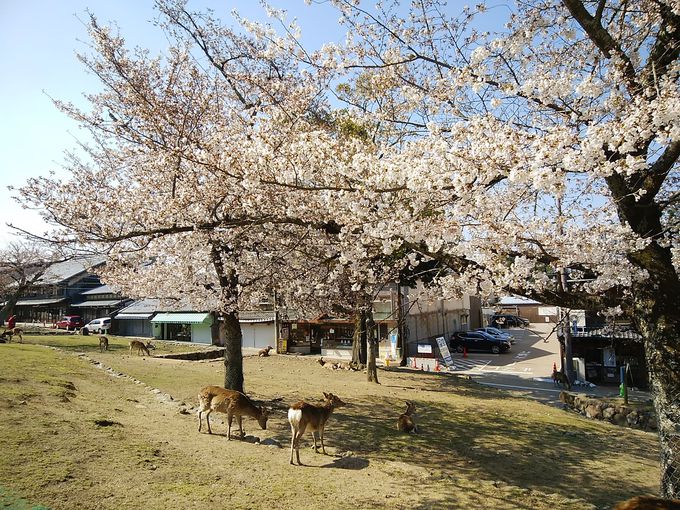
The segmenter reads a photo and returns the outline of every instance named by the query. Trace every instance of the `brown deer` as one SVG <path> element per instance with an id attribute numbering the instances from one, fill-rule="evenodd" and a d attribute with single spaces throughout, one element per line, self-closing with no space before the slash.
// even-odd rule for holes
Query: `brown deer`
<path id="1" fill-rule="evenodd" d="M 313 435 L 315 453 L 318 453 L 318 449 L 315 432 L 319 432 L 323 454 L 326 454 L 324 443 L 324 430 L 326 423 L 333 412 L 335 408 L 347 405 L 338 397 L 332 394 L 324 392 L 325 402 L 320 405 L 315 405 L 300 401 L 294 404 L 289 408 L 288 417 L 292 434 L 290 464 L 294 464 L 293 457 L 293 452 L 295 451 L 298 465 L 302 465 L 299 454 L 299 445 L 300 439 L 306 430 L 309 429 Z"/>
<path id="2" fill-rule="evenodd" d="M 10 329 L 6 329 L 3 333 L 0 334 L 0 338 L 6 338 L 8 343 L 11 342 L 13 336 L 19 336 L 19 342 L 22 343 L 23 339 L 23 328 L 15 327 Z"/>
<path id="3" fill-rule="evenodd" d="M 155 348 L 149 340 L 145 345 L 142 341 L 132 340 L 129 345 L 131 354 L 135 349 L 138 355 L 142 354 L 143 351 L 147 356 L 151 356 L 149 350 Z"/>
<path id="4" fill-rule="evenodd" d="M 102 352 L 106 349 L 108 352 L 109 342 L 107 337 L 102 335 L 103 336 L 99 336 L 99 344 L 100 352 Z"/>
<path id="5" fill-rule="evenodd" d="M 562 383 L 563 388 L 565 387 L 570 390 L 571 388 L 571 383 L 566 373 L 559 371 L 553 369 L 552 378 L 555 386 Z"/>
<path id="6" fill-rule="evenodd" d="M 267 357 L 269 356 L 269 352 L 274 348 L 270 346 L 267 346 L 267 347 L 260 350 L 259 349 L 258 356 L 261 357 Z"/>
<path id="7" fill-rule="evenodd" d="M 675 499 L 671 500 L 663 499 L 655 497 L 643 496 L 638 496 L 617 504 L 613 510 L 680 510 L 680 500 Z"/>
<path id="8" fill-rule="evenodd" d="M 399 431 L 407 433 L 417 433 L 418 431 L 417 425 L 415 424 L 414 417 L 416 407 L 414 403 L 406 400 L 407 407 L 405 412 L 398 417 L 397 427 Z"/>
<path id="9" fill-rule="evenodd" d="M 227 414 L 228 429 L 227 440 L 231 439 L 232 418 L 236 416 L 239 425 L 240 437 L 244 438 L 244 432 L 242 426 L 242 416 L 249 416 L 255 418 L 263 430 L 266 430 L 267 422 L 269 411 L 263 407 L 258 407 L 244 394 L 234 390 L 230 390 L 215 386 L 205 386 L 199 393 L 199 409 L 197 413 L 199 421 L 199 432 L 201 431 L 202 423 L 202 414 L 204 411 L 208 428 L 208 433 L 212 435 L 209 419 L 210 412 L 221 412 Z"/>

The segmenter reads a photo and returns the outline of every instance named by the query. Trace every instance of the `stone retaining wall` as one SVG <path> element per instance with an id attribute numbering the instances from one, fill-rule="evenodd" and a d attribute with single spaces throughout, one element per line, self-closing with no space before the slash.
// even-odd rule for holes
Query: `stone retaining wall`
<path id="1" fill-rule="evenodd" d="M 224 357 L 225 353 L 225 348 L 219 349 L 214 349 L 202 351 L 188 352 L 184 353 L 173 353 L 160 355 L 156 355 L 153 357 L 160 358 L 170 359 L 187 360 L 195 361 L 198 360 L 215 359 L 219 358 Z"/>
<path id="2" fill-rule="evenodd" d="M 657 425 L 656 416 L 651 404 L 640 406 L 627 406 L 620 403 L 608 401 L 591 397 L 586 395 L 570 393 L 563 390 L 560 394 L 560 401 L 564 403 L 567 408 L 577 411 L 588 418 L 608 421 L 614 424 L 644 430 L 653 431 L 657 431 Z"/>

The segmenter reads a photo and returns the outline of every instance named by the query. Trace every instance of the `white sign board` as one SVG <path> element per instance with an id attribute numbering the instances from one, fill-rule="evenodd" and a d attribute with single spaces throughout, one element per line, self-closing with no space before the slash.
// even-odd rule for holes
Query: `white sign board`
<path id="1" fill-rule="evenodd" d="M 438 344 L 439 349 L 444 361 L 445 365 L 448 367 L 454 366 L 453 362 L 448 346 L 444 337 L 437 337 L 436 340 Z"/>
<path id="2" fill-rule="evenodd" d="M 431 354 L 432 352 L 432 346 L 429 344 L 418 344 L 417 347 L 417 352 L 420 353 L 424 353 Z"/>

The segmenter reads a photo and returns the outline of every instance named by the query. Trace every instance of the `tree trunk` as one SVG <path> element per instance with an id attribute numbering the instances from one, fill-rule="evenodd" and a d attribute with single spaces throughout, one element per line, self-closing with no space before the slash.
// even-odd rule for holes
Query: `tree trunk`
<path id="1" fill-rule="evenodd" d="M 242 334 L 237 312 L 219 313 L 219 325 L 220 339 L 225 347 L 225 355 L 224 360 L 225 370 L 224 385 L 225 389 L 232 389 L 243 393 L 243 383 L 244 379 L 243 374 L 242 347 Z"/>
<path id="2" fill-rule="evenodd" d="M 15 293 L 8 298 L 4 305 L 0 310 L 0 320 L 3 324 L 7 319 L 8 317 L 12 315 L 15 306 L 20 296 L 20 293 Z"/>
<path id="3" fill-rule="evenodd" d="M 680 330 L 677 312 L 669 314 L 649 314 L 650 310 L 658 308 L 659 296 L 644 300 L 644 304 L 636 301 L 637 315 L 636 326 L 644 337 L 645 351 L 649 373 L 650 387 L 657 416 L 661 455 L 661 493 L 664 498 L 680 498 Z M 669 301 L 665 306 L 672 306 Z"/>
<path id="4" fill-rule="evenodd" d="M 401 290 L 401 286 L 397 284 L 397 328 L 398 340 L 397 344 L 401 349 L 401 357 L 400 366 L 404 367 L 408 365 L 408 348 L 407 339 L 405 333 L 405 326 L 404 322 L 405 320 Z"/>
<path id="5" fill-rule="evenodd" d="M 362 332 L 364 331 L 363 316 L 362 312 L 358 309 L 356 309 L 353 317 L 354 327 L 353 337 L 352 344 L 352 358 L 351 363 L 356 366 L 359 366 L 361 363 L 360 359 L 361 357 L 361 342 Z"/>
<path id="6" fill-rule="evenodd" d="M 377 367 L 376 362 L 378 346 L 375 331 L 375 323 L 373 319 L 373 315 L 372 308 L 364 312 L 366 319 L 366 332 L 368 352 L 367 363 L 367 378 L 368 382 L 372 382 L 379 384 L 377 372 Z"/>

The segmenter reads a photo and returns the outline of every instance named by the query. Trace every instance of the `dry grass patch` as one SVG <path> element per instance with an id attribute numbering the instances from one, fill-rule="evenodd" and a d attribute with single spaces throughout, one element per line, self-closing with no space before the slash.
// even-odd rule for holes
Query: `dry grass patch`
<path id="1" fill-rule="evenodd" d="M 614 427 L 508 394 L 449 377 L 397 369 L 380 371 L 381 385 L 368 384 L 363 373 L 324 370 L 313 358 L 289 356 L 245 357 L 246 393 L 274 407 L 267 431 L 261 431 L 254 420 L 244 418 L 246 433 L 278 441 L 283 448 L 226 440 L 226 425 L 214 422 L 214 434 L 198 433 L 196 415 L 180 415 L 176 406 L 162 403 L 146 387 L 112 376 L 73 354 L 29 345 L 0 345 L 0 449 L 10 454 L 0 459 L 0 475 L 5 489 L 27 500 L 54 508 L 203 508 L 210 503 L 229 508 L 298 508 L 301 500 L 306 508 L 408 508 L 563 509 L 605 508 L 634 494 L 653 493 L 658 484 L 657 438 L 652 434 Z M 91 346 L 87 355 L 192 405 L 200 388 L 207 384 L 220 384 L 224 376 L 221 362 L 192 362 L 132 356 L 122 350 L 100 353 Z M 299 399 L 319 400 L 324 390 L 335 393 L 351 405 L 339 409 L 330 420 L 325 437 L 330 456 L 314 454 L 309 433 L 302 443 L 301 458 L 308 467 L 289 466 L 290 429 L 285 416 L 288 405 Z M 396 431 L 396 421 L 407 399 L 417 403 L 420 435 L 405 435 Z"/>

